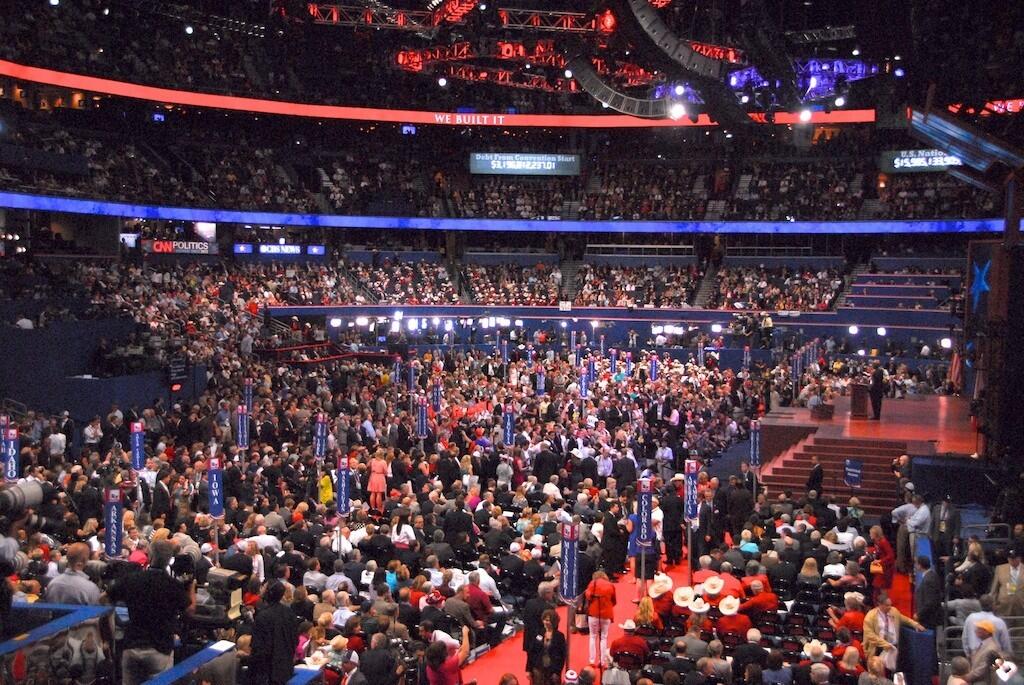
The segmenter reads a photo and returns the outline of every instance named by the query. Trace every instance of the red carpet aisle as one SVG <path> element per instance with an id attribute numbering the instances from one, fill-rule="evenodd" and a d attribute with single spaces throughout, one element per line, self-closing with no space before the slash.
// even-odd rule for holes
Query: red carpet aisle
<path id="1" fill-rule="evenodd" d="M 463 670 L 464 681 L 475 679 L 479 685 L 494 685 L 503 673 L 513 673 L 518 677 L 521 685 L 528 685 L 529 681 L 525 669 L 526 656 L 522 649 L 522 636 L 521 632 L 496 648 L 491 650 Z M 637 595 L 637 588 L 630 577 L 622 577 L 616 585 L 617 592 L 616 619 L 611 627 L 608 644 L 623 633 L 618 625 L 632 617 L 636 606 L 632 601 Z M 907 615 L 912 615 L 912 591 L 908 576 L 896 573 L 890 594 L 897 609 Z M 570 639 L 570 650 L 569 667 L 577 670 L 588 665 L 589 653 L 589 635 L 571 634 Z M 686 583 L 688 577 L 686 567 L 677 567 L 668 571 L 676 586 Z M 563 607 L 558 610 L 562 620 L 560 626 L 564 633 L 567 608 Z"/>

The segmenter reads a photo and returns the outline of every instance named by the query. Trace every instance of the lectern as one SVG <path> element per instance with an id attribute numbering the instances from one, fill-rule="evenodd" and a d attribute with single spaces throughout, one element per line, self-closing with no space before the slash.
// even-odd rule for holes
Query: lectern
<path id="1" fill-rule="evenodd" d="M 868 397 L 869 393 L 867 384 L 858 382 L 851 383 L 851 397 L 850 414 L 852 419 L 868 419 Z"/>

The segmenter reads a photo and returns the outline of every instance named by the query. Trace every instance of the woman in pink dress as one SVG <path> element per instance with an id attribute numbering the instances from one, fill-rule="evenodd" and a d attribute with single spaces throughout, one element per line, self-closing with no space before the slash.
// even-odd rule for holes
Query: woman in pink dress
<path id="1" fill-rule="evenodd" d="M 369 463 L 369 471 L 370 473 L 367 488 L 369 495 L 370 508 L 382 512 L 387 486 L 386 480 L 388 468 L 387 463 L 378 451 L 371 459 Z"/>

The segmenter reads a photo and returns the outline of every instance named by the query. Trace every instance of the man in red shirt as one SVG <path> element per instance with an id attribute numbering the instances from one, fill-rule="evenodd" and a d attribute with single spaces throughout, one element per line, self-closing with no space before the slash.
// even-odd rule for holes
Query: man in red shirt
<path id="1" fill-rule="evenodd" d="M 633 620 L 629 619 L 619 626 L 625 631 L 622 636 L 613 641 L 609 647 L 609 652 L 613 659 L 617 659 L 618 655 L 625 652 L 638 656 L 645 664 L 651 652 L 646 639 L 635 635 L 636 626 Z"/>
<path id="2" fill-rule="evenodd" d="M 753 626 L 753 623 L 748 616 L 739 613 L 740 603 L 738 599 L 732 596 L 723 597 L 718 607 L 722 615 L 716 622 L 716 630 L 719 636 L 725 633 L 729 633 L 744 637 Z"/>
<path id="3" fill-rule="evenodd" d="M 758 580 L 754 580 L 750 586 L 752 596 L 740 605 L 739 611 L 744 614 L 748 615 L 752 620 L 756 620 L 760 615 L 766 612 L 776 612 L 778 608 L 779 602 L 778 596 L 774 593 L 765 590 L 762 582 Z"/>
<path id="4" fill-rule="evenodd" d="M 466 601 L 475 620 L 480 621 L 485 625 L 484 631 L 486 638 L 492 647 L 500 643 L 506 620 L 504 611 L 499 612 L 495 610 L 489 594 L 480 588 L 480 575 L 474 571 L 468 575 L 467 596 Z"/>

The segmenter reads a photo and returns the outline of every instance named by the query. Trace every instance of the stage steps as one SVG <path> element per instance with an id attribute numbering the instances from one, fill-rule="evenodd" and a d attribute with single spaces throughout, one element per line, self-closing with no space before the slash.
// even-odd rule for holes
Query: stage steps
<path id="1" fill-rule="evenodd" d="M 837 504 L 845 504 L 851 496 L 857 496 L 868 515 L 874 517 L 886 515 L 897 503 L 896 481 L 891 468 L 892 461 L 908 451 L 907 441 L 840 437 L 822 437 L 811 435 L 793 446 L 764 468 L 761 479 L 769 491 L 769 500 L 783 491 L 790 491 L 798 498 L 805 493 L 807 479 L 812 467 L 812 456 L 816 456 L 823 468 L 825 476 L 822 494 L 833 496 Z M 862 464 L 862 483 L 860 488 L 851 488 L 844 483 L 844 466 L 847 459 L 859 460 Z"/>

